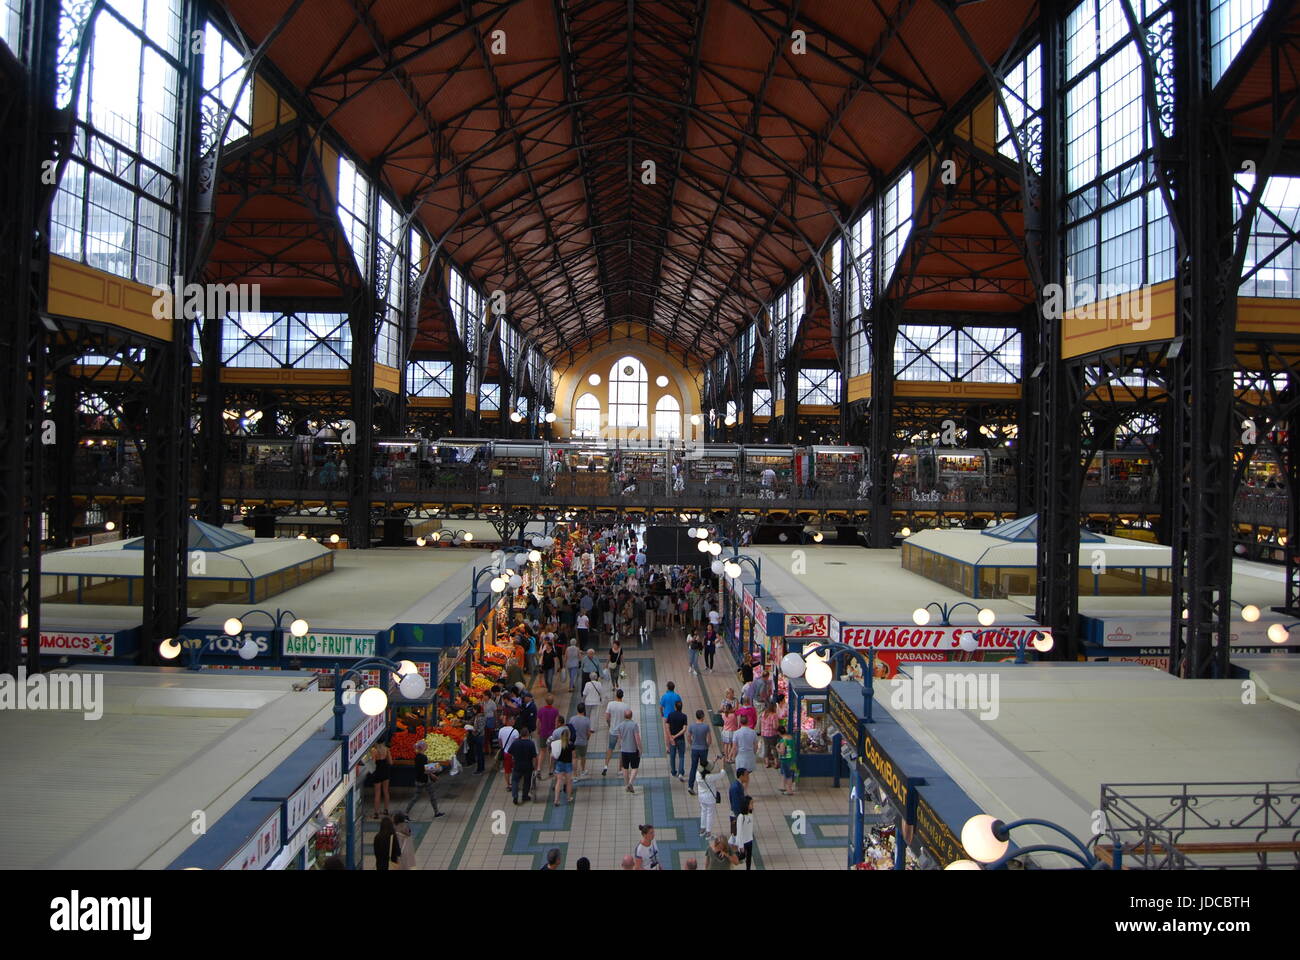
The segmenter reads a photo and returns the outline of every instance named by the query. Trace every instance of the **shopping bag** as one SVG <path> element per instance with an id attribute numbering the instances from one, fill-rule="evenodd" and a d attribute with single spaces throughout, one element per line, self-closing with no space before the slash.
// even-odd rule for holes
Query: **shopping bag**
<path id="1" fill-rule="evenodd" d="M 453 777 L 459 775 L 462 769 L 461 765 L 454 754 L 451 759 L 450 771 L 449 775 Z"/>

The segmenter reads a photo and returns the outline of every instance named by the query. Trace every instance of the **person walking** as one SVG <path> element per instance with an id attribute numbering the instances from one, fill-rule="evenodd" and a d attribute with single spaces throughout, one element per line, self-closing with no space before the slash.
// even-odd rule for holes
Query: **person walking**
<path id="1" fill-rule="evenodd" d="M 539 656 L 542 674 L 548 694 L 553 692 L 553 684 L 555 672 L 558 664 L 558 658 L 554 642 L 548 638 L 542 642 Z"/>
<path id="2" fill-rule="evenodd" d="M 578 645 L 575 643 L 566 645 L 564 652 L 564 661 L 569 683 L 568 692 L 573 693 L 577 687 L 579 670 L 582 654 Z"/>
<path id="3" fill-rule="evenodd" d="M 587 649 L 580 662 L 580 689 L 583 693 L 584 701 L 586 698 L 585 693 L 588 682 L 600 680 L 600 668 L 597 662 L 594 649 Z"/>
<path id="4" fill-rule="evenodd" d="M 557 870 L 561 869 L 561 852 L 559 848 L 550 848 L 547 853 L 545 864 L 539 869 L 544 870 Z"/>
<path id="5" fill-rule="evenodd" d="M 386 871 L 390 869 L 392 864 L 400 864 L 401 852 L 400 840 L 395 830 L 393 819 L 389 816 L 384 815 L 380 817 L 380 826 L 373 843 L 373 848 L 375 859 L 375 869 Z"/>
<path id="6" fill-rule="evenodd" d="M 415 842 L 408 819 L 404 813 L 398 812 L 392 818 L 394 829 L 400 843 L 399 870 L 412 870 L 416 869 L 415 850 Z"/>
<path id="7" fill-rule="evenodd" d="M 705 836 L 717 833 L 717 807 L 722 798 L 722 791 L 726 783 L 726 776 L 721 757 L 711 763 L 705 758 L 700 764 L 696 792 L 700 810 L 700 835 Z"/>
<path id="8" fill-rule="evenodd" d="M 770 700 L 765 702 L 765 707 L 759 719 L 759 734 L 762 738 L 764 749 L 764 767 L 774 769 L 778 766 L 777 747 L 780 735 L 781 718 L 777 711 L 776 702 Z"/>
<path id="9" fill-rule="evenodd" d="M 797 781 L 799 774 L 797 766 L 798 740 L 798 733 L 787 732 L 783 723 L 780 729 L 781 736 L 778 748 L 778 754 L 783 782 L 782 793 L 792 796 L 795 794 Z"/>
<path id="10" fill-rule="evenodd" d="M 508 750 L 513 760 L 510 786 L 513 804 L 520 805 L 519 793 L 522 786 L 523 802 L 531 801 L 531 794 L 533 774 L 538 756 L 537 746 L 530 736 L 517 735 Z"/>
<path id="11" fill-rule="evenodd" d="M 573 798 L 573 778 L 575 747 L 575 734 L 571 726 L 567 723 L 558 726 L 550 736 L 548 743 L 548 752 L 551 756 L 555 774 L 554 791 L 554 806 L 560 806 L 560 793 L 564 792 L 567 803 L 571 803 Z"/>
<path id="12" fill-rule="evenodd" d="M 592 722 L 588 715 L 589 711 L 584 703 L 578 703 L 576 709 L 576 713 L 569 719 L 568 724 L 573 732 L 573 737 L 575 772 L 574 780 L 585 778 L 587 774 L 586 766 L 587 752 L 592 730 Z"/>
<path id="13" fill-rule="evenodd" d="M 689 660 L 690 674 L 694 676 L 699 676 L 699 655 L 703 648 L 703 643 L 692 633 L 687 632 L 686 643 Z"/>
<path id="14" fill-rule="evenodd" d="M 749 717 L 742 715 L 734 737 L 735 755 L 735 762 L 738 768 L 756 769 L 756 751 L 758 739 L 757 733 L 749 724 Z"/>
<path id="15" fill-rule="evenodd" d="M 576 630 L 579 645 L 585 648 L 589 642 L 590 630 L 590 617 L 587 609 L 582 609 L 578 615 L 576 621 Z M 584 601 L 590 601 L 589 597 L 584 595 Z"/>
<path id="16" fill-rule="evenodd" d="M 545 764 L 539 762 L 538 773 L 538 779 L 545 779 L 542 771 L 544 766 L 551 773 L 554 769 L 554 757 L 550 755 L 549 751 L 543 756 L 541 752 L 547 747 L 560 719 L 560 712 L 554 705 L 554 697 L 553 693 L 547 693 L 544 705 L 537 711 L 537 736 L 539 755 Z"/>
<path id="17" fill-rule="evenodd" d="M 606 721 L 606 728 L 608 735 L 608 747 L 602 776 L 607 774 L 611 758 L 617 745 L 617 735 L 614 730 L 622 721 L 627 710 L 627 706 L 623 701 L 624 691 L 620 688 L 615 690 L 614 698 L 606 703 L 605 707 Z"/>
<path id="18" fill-rule="evenodd" d="M 711 744 L 711 728 L 706 719 L 705 711 L 700 709 L 695 712 L 695 722 L 689 725 L 687 732 L 687 743 L 689 747 L 691 756 L 690 772 L 687 780 L 689 793 L 694 795 L 696 791 L 696 781 L 697 769 L 702 762 L 706 761 Z"/>
<path id="19" fill-rule="evenodd" d="M 735 835 L 737 846 L 743 850 L 742 858 L 745 863 L 745 869 L 750 870 L 752 866 L 754 847 L 754 830 L 753 799 L 749 796 L 745 796 L 742 802 L 741 809 L 736 819 Z"/>
<path id="20" fill-rule="evenodd" d="M 633 710 L 626 709 L 623 720 L 616 728 L 620 753 L 620 758 L 625 784 L 626 791 L 631 794 L 635 794 L 634 786 L 640 763 L 642 748 L 642 742 L 639 726 L 633 717 Z"/>
<path id="21" fill-rule="evenodd" d="M 445 815 L 439 810 L 433 784 L 437 778 L 435 774 L 431 774 L 428 769 L 430 765 L 425 750 L 425 741 L 418 741 L 415 745 L 413 768 L 415 785 L 410 799 L 403 813 L 404 819 L 409 819 L 411 811 L 420 798 L 422 792 L 427 795 L 433 811 L 434 820 Z"/>
<path id="22" fill-rule="evenodd" d="M 611 689 L 616 688 L 622 678 L 622 668 L 623 656 L 622 643 L 618 637 L 613 637 L 608 657 L 608 669 Z"/>
<path id="23" fill-rule="evenodd" d="M 711 673 L 714 669 L 714 659 L 716 654 L 717 642 L 717 635 L 711 628 L 705 633 L 703 643 L 704 662 L 706 671 Z"/>
<path id="24" fill-rule="evenodd" d="M 682 701 L 680 696 L 675 689 L 675 683 L 671 680 L 666 683 L 666 692 L 660 697 L 659 704 L 662 716 L 665 720 L 674 709 L 679 710 L 682 708 Z"/>
<path id="25" fill-rule="evenodd" d="M 724 701 L 721 710 L 722 721 L 721 740 L 724 762 L 734 762 L 735 756 L 735 747 L 734 740 L 738 725 L 738 718 L 734 707 L 729 701 Z"/>
<path id="26" fill-rule="evenodd" d="M 498 740 L 500 748 L 498 759 L 498 765 L 506 779 L 508 787 L 513 768 L 513 757 L 510 753 L 510 748 L 520 735 L 518 731 L 513 725 L 513 720 L 505 717 L 503 724 L 498 733 Z"/>
<path id="27" fill-rule="evenodd" d="M 676 701 L 671 712 L 664 718 L 665 741 L 667 745 L 670 765 L 670 775 L 676 777 L 680 781 L 685 781 L 685 759 L 688 719 L 681 707 L 680 696 Z"/>
<path id="28" fill-rule="evenodd" d="M 655 841 L 655 832 L 652 824 L 639 825 L 640 840 L 634 853 L 637 870 L 661 870 L 662 868 L 659 857 L 659 850 Z"/>
<path id="29" fill-rule="evenodd" d="M 469 761 L 475 764 L 475 774 L 484 774 L 486 757 L 489 749 L 489 738 L 492 734 L 488 730 L 488 719 L 485 712 L 485 705 L 492 703 L 491 698 L 485 698 L 483 704 L 475 706 L 472 711 L 472 734 L 466 738 L 470 748 L 468 755 Z"/>
<path id="30" fill-rule="evenodd" d="M 751 772 L 746 768 L 741 767 L 736 770 L 736 778 L 729 789 L 730 823 L 730 833 L 734 835 L 736 827 L 736 820 L 742 809 L 744 800 L 748 795 L 748 786 Z"/>

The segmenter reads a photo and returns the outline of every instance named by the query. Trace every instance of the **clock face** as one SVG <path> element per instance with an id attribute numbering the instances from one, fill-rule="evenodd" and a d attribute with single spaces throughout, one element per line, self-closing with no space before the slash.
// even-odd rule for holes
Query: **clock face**
<path id="1" fill-rule="evenodd" d="M 626 365 L 623 369 L 624 375 L 629 378 L 633 376 L 635 372 L 635 368 L 631 365 Z"/>

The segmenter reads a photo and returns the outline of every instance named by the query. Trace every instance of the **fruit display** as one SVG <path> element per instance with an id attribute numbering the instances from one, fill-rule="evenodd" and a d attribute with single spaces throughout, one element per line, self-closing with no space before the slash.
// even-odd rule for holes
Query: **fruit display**
<path id="1" fill-rule="evenodd" d="M 440 733 L 430 733 L 425 740 L 425 754 L 431 762 L 449 762 L 459 750 L 457 742 L 451 738 Z"/>

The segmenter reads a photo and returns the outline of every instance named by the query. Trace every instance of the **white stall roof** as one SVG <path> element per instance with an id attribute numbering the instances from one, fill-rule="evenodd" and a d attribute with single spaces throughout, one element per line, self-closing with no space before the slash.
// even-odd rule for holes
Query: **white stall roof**
<path id="1" fill-rule="evenodd" d="M 329 552 L 328 548 L 308 540 L 290 539 L 254 539 L 249 545 L 204 552 L 206 567 L 205 578 L 254 579 L 308 561 Z M 47 574 L 107 576 L 142 576 L 144 552 L 127 546 L 133 541 L 116 541 L 48 553 L 42 559 L 42 572 Z"/>
<path id="2" fill-rule="evenodd" d="M 982 566 L 1034 567 L 1037 562 L 1037 543 L 1031 540 L 1005 540 L 974 530 L 955 529 L 943 530 L 934 529 L 921 531 L 908 538 L 905 542 L 962 562 Z M 1096 541 L 1079 544 L 1079 566 L 1091 566 L 1095 560 L 1094 551 L 1102 550 L 1107 567 L 1170 567 L 1171 552 L 1168 546 L 1121 538 L 1092 534 Z"/>
<path id="3" fill-rule="evenodd" d="M 7 774 L 0 781 L 0 869 L 163 869 L 194 840 L 192 811 L 203 810 L 211 825 L 332 717 L 333 695 L 314 691 L 294 692 L 292 686 L 306 675 L 292 672 L 192 671 L 181 668 L 102 669 L 104 716 L 91 722 L 81 712 L 0 710 L 0 762 Z"/>

